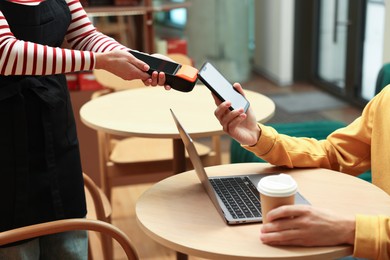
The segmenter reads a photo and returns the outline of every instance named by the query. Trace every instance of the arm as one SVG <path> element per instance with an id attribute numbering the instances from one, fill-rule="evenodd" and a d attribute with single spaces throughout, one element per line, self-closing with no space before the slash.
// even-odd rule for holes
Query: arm
<path id="1" fill-rule="evenodd" d="M 390 255 L 390 218 L 386 216 L 371 216 L 357 215 L 356 217 L 339 215 L 323 209 L 317 209 L 311 206 L 297 205 L 292 206 L 283 206 L 270 211 L 267 217 L 268 223 L 262 226 L 261 231 L 260 238 L 263 243 L 273 245 L 321 246 L 328 246 L 346 244 L 354 245 L 354 251 L 353 256 L 358 257 L 372 259 L 388 259 Z"/>
<path id="2" fill-rule="evenodd" d="M 290 167 L 326 167 L 354 174 L 362 172 L 369 168 L 371 164 L 371 152 L 372 132 L 375 128 L 379 135 L 388 121 L 384 107 L 388 107 L 388 94 L 390 89 L 386 88 L 368 103 L 360 117 L 347 127 L 334 132 L 325 140 L 319 141 L 307 138 L 296 138 L 278 134 L 273 128 L 259 124 L 260 131 L 252 126 L 257 123 L 249 111 L 246 115 L 239 111 L 229 111 L 227 104 L 216 101 L 218 107 L 215 113 L 225 131 L 239 142 L 247 149 L 254 152 L 259 156 L 277 165 L 284 165 Z M 340 216 L 334 213 L 308 206 L 297 206 L 282 207 L 270 212 L 267 216 L 270 223 L 263 226 L 261 236 L 262 241 L 269 244 L 320 245 L 334 245 L 340 243 L 355 244 L 354 256 L 378 259 L 388 259 L 390 255 L 390 218 L 385 216 Z M 327 241 L 327 237 L 335 237 L 334 241 Z M 388 171 L 380 171 L 385 177 Z M 254 138 L 259 131 L 259 139 Z M 386 177 L 377 180 L 387 181 Z M 316 234 L 310 232 L 316 229 Z"/>
<path id="3" fill-rule="evenodd" d="M 2 12 L 0 10 L 0 75 L 47 75 L 64 73 L 76 71 L 89 70 L 93 69 L 95 62 L 94 54 L 90 51 L 81 51 L 57 48 L 25 41 L 17 39 L 11 31 L 8 23 Z"/>
<path id="4" fill-rule="evenodd" d="M 120 44 L 113 39 L 98 32 L 88 18 L 79 1 L 75 0 L 66 0 L 72 15 L 72 19 L 65 39 L 67 44 L 71 49 L 52 47 L 31 42 L 27 42 L 17 39 L 13 34 L 4 15 L 0 12 L 0 75 L 45 75 L 60 74 L 94 69 L 94 68 L 107 70 L 126 80 L 136 79 L 142 79 L 146 85 L 163 85 L 166 76 L 162 73 L 151 76 L 145 72 L 150 68 L 147 64 L 137 59 L 127 51 L 126 47 Z"/>
<path id="5" fill-rule="evenodd" d="M 97 31 L 89 19 L 85 11 L 79 1 L 71 0 L 66 0 L 72 16 L 71 24 L 69 26 L 65 39 L 70 48 L 93 53 L 92 54 L 96 60 L 93 66 L 93 68 L 106 70 L 126 80 L 131 80 L 137 78 L 139 78 L 145 81 L 151 77 L 145 72 L 150 68 L 145 63 L 137 59 L 128 52 L 128 48 L 122 45 L 113 39 Z M 154 75 L 154 79 L 156 84 L 156 75 Z"/>
<path id="6" fill-rule="evenodd" d="M 261 125 L 262 133 L 257 143 L 253 147 L 243 146 L 262 158 L 275 165 L 284 166 L 291 168 L 296 167 L 316 167 L 327 168 L 351 174 L 356 175 L 369 169 L 371 165 L 371 135 L 372 115 L 376 108 L 378 102 L 373 100 L 366 107 L 363 112 L 362 116 L 346 127 L 337 130 L 329 135 L 326 140 L 318 140 L 311 138 L 297 138 L 279 134 L 272 128 L 267 126 Z"/>
<path id="7" fill-rule="evenodd" d="M 359 257 L 373 259 L 389 259 L 390 255 L 390 218 L 386 216 L 369 216 L 357 215 L 356 220 L 356 236 L 355 241 L 354 256 Z"/>
<path id="8" fill-rule="evenodd" d="M 367 105 L 363 112 L 362 116 L 346 127 L 333 132 L 326 140 L 318 140 L 311 138 L 298 138 L 280 134 L 273 128 L 257 123 L 250 108 L 246 114 L 239 110 L 229 111 L 227 102 L 221 103 L 216 100 L 218 106 L 215 113 L 225 132 L 238 141 L 246 149 L 254 153 L 259 157 L 275 165 L 289 167 L 318 167 L 327 168 L 356 175 L 369 169 L 371 165 L 371 127 L 373 119 L 373 115 L 379 102 L 377 96 Z M 242 89 L 237 85 L 239 91 Z"/>
<path id="9" fill-rule="evenodd" d="M 165 81 L 165 74 L 154 72 L 151 76 L 145 72 L 149 70 L 149 66 L 142 61 L 137 59 L 127 51 L 130 49 L 122 45 L 113 39 L 97 31 L 95 27 L 93 26 L 86 13 L 79 1 L 73 0 L 66 0 L 72 15 L 72 21 L 68 29 L 68 32 L 66 36 L 67 43 L 74 49 L 89 51 L 94 53 L 96 60 L 95 67 L 93 68 L 106 70 L 126 80 L 138 79 L 142 79 L 146 85 L 156 86 L 157 85 L 164 85 Z M 170 59 L 168 57 L 158 54 L 154 54 L 160 58 Z M 170 87 L 165 85 L 166 89 L 170 89 Z"/>

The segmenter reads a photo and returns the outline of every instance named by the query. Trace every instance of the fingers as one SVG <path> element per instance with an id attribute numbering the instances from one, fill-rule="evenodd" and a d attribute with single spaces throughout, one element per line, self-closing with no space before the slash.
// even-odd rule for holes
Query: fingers
<path id="1" fill-rule="evenodd" d="M 143 61 L 138 59 L 129 52 L 125 52 L 129 55 L 129 62 L 137 68 L 143 71 L 147 72 L 150 68 L 150 66 L 146 63 Z"/>
<path id="2" fill-rule="evenodd" d="M 309 214 L 311 210 L 311 207 L 307 205 L 289 205 L 285 206 L 282 206 L 275 209 L 271 211 L 267 214 L 267 220 L 271 222 L 278 219 L 290 218 L 299 216 Z"/>
<path id="3" fill-rule="evenodd" d="M 260 236 L 261 241 L 266 244 L 275 245 L 301 245 L 305 242 L 306 245 L 308 241 L 303 241 L 307 232 L 307 228 L 304 222 L 302 226 L 302 222 L 299 218 L 291 217 L 285 218 L 280 218 L 271 222 L 268 222 L 262 226 Z"/>
<path id="4" fill-rule="evenodd" d="M 245 96 L 243 89 L 240 83 L 234 83 L 233 86 L 235 89 L 236 90 L 241 94 L 244 96 Z"/>
<path id="5" fill-rule="evenodd" d="M 267 224 L 262 225 L 261 231 L 264 233 L 280 232 L 282 231 L 303 228 L 305 228 L 307 224 L 302 216 L 308 215 L 310 208 L 305 206 L 297 205 L 290 206 L 282 206 L 270 211 L 267 215 Z"/>
<path id="6" fill-rule="evenodd" d="M 159 75 L 160 74 L 156 71 L 155 71 L 150 75 L 148 75 L 148 77 L 144 82 L 146 86 L 157 86 L 159 79 L 158 81 Z M 164 77 L 165 79 L 165 76 Z"/>
<path id="7" fill-rule="evenodd" d="M 164 85 L 165 90 L 170 90 L 171 88 L 171 86 L 166 84 L 167 85 Z"/>
<path id="8" fill-rule="evenodd" d="M 147 86 L 164 86 L 166 90 L 168 90 L 172 88 L 167 84 L 166 83 L 166 79 L 165 74 L 164 72 L 160 72 L 154 71 L 147 79 L 143 80 L 144 84 Z"/>
<path id="9" fill-rule="evenodd" d="M 212 94 L 212 96 L 216 105 L 219 106 L 222 102 L 216 95 L 211 92 Z"/>
<path id="10" fill-rule="evenodd" d="M 170 85 L 166 84 L 166 77 L 164 72 L 161 72 L 155 71 L 150 75 L 149 75 L 144 78 L 142 78 L 143 81 L 146 86 L 164 86 L 165 90 L 169 90 L 171 89 Z M 128 53 L 132 56 L 132 60 L 131 63 L 138 68 L 144 71 L 148 71 L 150 68 L 150 66 L 142 61 L 136 58 L 130 53 Z M 171 60 L 171 59 L 163 55 L 159 54 L 154 54 L 151 56 L 154 56 L 161 59 Z"/>
<path id="11" fill-rule="evenodd" d="M 160 72 L 160 74 L 159 72 L 156 80 L 158 86 L 159 85 L 161 86 L 165 84 L 166 79 L 165 74 L 164 72 Z"/>
<path id="12" fill-rule="evenodd" d="M 263 243 L 273 245 L 301 245 L 305 246 L 320 245 L 328 245 L 334 243 L 334 241 L 328 241 L 324 238 L 328 237 L 333 228 L 327 224 L 322 217 L 318 218 L 315 210 L 311 206 L 303 205 L 294 205 L 290 206 L 283 206 L 273 210 L 267 214 L 267 220 L 268 222 L 261 227 L 260 239 Z M 332 239 L 334 240 L 334 235 Z"/>
<path id="13" fill-rule="evenodd" d="M 231 111 L 230 109 L 231 103 L 230 101 L 225 101 L 218 106 L 215 111 L 214 114 L 220 122 L 222 126 L 224 131 L 228 133 L 230 132 L 230 129 L 232 129 L 238 126 L 246 117 L 242 108 L 235 110 Z"/>
<path id="14" fill-rule="evenodd" d="M 302 245 L 304 241 L 300 238 L 302 234 L 300 233 L 303 233 L 299 230 L 291 229 L 287 230 L 285 230 L 281 232 L 265 233 L 261 232 L 260 235 L 260 239 L 263 243 L 271 245 Z"/>

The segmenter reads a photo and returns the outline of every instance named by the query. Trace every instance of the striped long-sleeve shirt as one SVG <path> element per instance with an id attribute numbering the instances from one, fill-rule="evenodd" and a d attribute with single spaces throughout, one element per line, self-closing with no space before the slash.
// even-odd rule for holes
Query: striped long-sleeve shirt
<path id="1" fill-rule="evenodd" d="M 95 65 L 95 52 L 101 52 L 110 51 L 116 49 L 128 49 L 111 38 L 97 31 L 91 22 L 82 6 L 78 0 L 65 0 L 71 12 L 71 23 L 67 31 L 65 39 L 70 48 L 68 49 L 48 46 L 22 40 L 15 38 L 4 15 L 0 9 L 0 75 L 46 75 L 73 72 L 93 69 Z M 18 4 L 31 5 L 37 5 L 46 0 L 7 0 Z"/>

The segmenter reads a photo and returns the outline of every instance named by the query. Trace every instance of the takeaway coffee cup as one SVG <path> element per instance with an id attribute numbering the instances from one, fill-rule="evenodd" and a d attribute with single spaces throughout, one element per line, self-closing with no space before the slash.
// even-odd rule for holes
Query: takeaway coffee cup
<path id="1" fill-rule="evenodd" d="M 294 204 L 295 194 L 297 191 L 297 184 L 293 178 L 289 175 L 281 173 L 282 174 L 266 176 L 262 178 L 258 184 L 257 188 L 260 194 L 261 206 L 261 210 L 263 219 L 263 223 L 266 223 L 266 216 L 269 211 L 280 206 L 285 205 L 290 205 Z"/>

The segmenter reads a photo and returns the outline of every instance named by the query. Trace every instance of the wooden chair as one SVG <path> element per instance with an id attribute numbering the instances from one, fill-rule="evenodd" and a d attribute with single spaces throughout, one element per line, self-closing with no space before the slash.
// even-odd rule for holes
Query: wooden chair
<path id="1" fill-rule="evenodd" d="M 51 234 L 75 230 L 89 230 L 89 259 L 97 259 L 100 255 L 96 253 L 96 248 L 101 248 L 101 259 L 109 260 L 113 259 L 112 239 L 115 239 L 120 245 L 126 254 L 128 259 L 139 259 L 137 252 L 132 243 L 125 233 L 111 224 L 111 206 L 107 198 L 100 188 L 98 187 L 88 175 L 83 174 L 86 196 L 88 213 L 86 218 L 78 219 L 68 219 L 48 222 L 19 228 L 3 232 L 0 232 L 0 246 L 23 240 Z M 96 231 L 101 236 L 96 236 Z"/>
<path id="2" fill-rule="evenodd" d="M 75 230 L 86 230 L 95 231 L 110 236 L 118 242 L 126 253 L 128 259 L 139 259 L 138 255 L 130 240 L 124 232 L 111 224 L 100 220 L 84 219 L 67 219 L 63 220 L 60 220 L 27 226 L 3 232 L 0 233 L 0 246 L 19 241 L 57 233 Z"/>
<path id="3" fill-rule="evenodd" d="M 176 62 L 183 65 L 193 65 L 193 60 L 192 62 L 191 58 L 186 55 L 179 53 L 171 53 L 173 54 L 168 54 L 167 56 Z"/>
<path id="4" fill-rule="evenodd" d="M 99 156 L 101 175 L 101 185 L 105 193 L 110 200 L 111 196 L 111 190 L 113 186 L 131 184 L 145 183 L 158 181 L 172 175 L 173 155 L 173 143 L 171 139 L 137 138 L 139 137 L 123 138 L 108 134 L 102 131 L 98 131 Z M 97 98 L 108 93 L 134 88 L 145 87 L 141 80 L 126 81 L 106 71 L 100 70 L 93 70 L 97 81 L 106 88 L 93 93 L 92 98 Z M 221 164 L 220 136 L 213 136 L 211 139 L 211 145 L 207 145 L 196 142 L 197 149 L 200 154 L 204 164 L 207 166 Z M 180 54 L 176 54 L 171 57 L 180 64 L 192 64 L 192 61 L 187 56 Z M 191 168 L 191 164 L 187 156 L 187 165 Z M 152 149 L 139 149 L 139 147 L 149 147 Z"/>
<path id="5" fill-rule="evenodd" d="M 88 212 L 86 218 L 89 219 L 94 219 L 106 222 L 111 224 L 111 220 L 112 210 L 111 205 L 107 197 L 103 192 L 87 174 L 83 173 L 84 184 L 86 197 L 87 211 Z M 108 236 L 101 233 L 96 235 L 96 232 L 89 232 L 89 253 L 90 259 L 96 259 L 98 255 L 101 255 L 103 259 L 108 259 L 108 260 L 113 258 L 113 250 L 112 239 Z M 92 250 L 92 248 L 101 248 L 101 252 L 96 252 L 96 250 Z"/>

